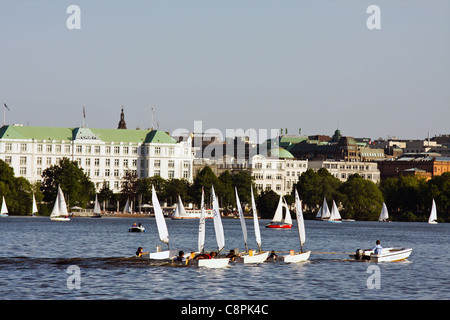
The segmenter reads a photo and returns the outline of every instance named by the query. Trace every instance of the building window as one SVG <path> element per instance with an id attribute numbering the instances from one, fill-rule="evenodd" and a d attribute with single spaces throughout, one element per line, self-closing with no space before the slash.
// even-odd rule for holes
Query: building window
<path id="1" fill-rule="evenodd" d="M 154 172 L 154 176 L 160 176 L 160 170 L 155 170 Z"/>
<path id="2" fill-rule="evenodd" d="M 115 146 L 114 149 L 114 154 L 120 154 L 120 147 L 119 146 Z"/>
<path id="3" fill-rule="evenodd" d="M 47 159 L 46 157 L 46 164 L 47 166 L 51 166 L 52 164 L 52 158 L 48 157 Z"/>
<path id="4" fill-rule="evenodd" d="M 100 159 L 99 158 L 95 158 L 94 160 L 94 164 L 95 166 L 99 166 L 100 164 Z"/>
<path id="5" fill-rule="evenodd" d="M 123 166 L 126 168 L 128 168 L 128 159 L 124 159 L 123 162 Z"/>
<path id="6" fill-rule="evenodd" d="M 123 153 L 126 155 L 130 154 L 129 153 L 129 147 L 123 147 Z"/>
<path id="7" fill-rule="evenodd" d="M 114 171 L 114 177 L 119 177 L 119 171 L 120 170 L 116 169 Z"/>
<path id="8" fill-rule="evenodd" d="M 175 174 L 174 170 L 169 170 L 168 173 L 168 177 L 169 179 L 174 178 Z"/>
<path id="9" fill-rule="evenodd" d="M 65 145 L 65 153 L 70 153 L 70 145 Z"/>
<path id="10" fill-rule="evenodd" d="M 22 152 L 26 152 L 27 150 L 27 144 L 22 143 L 20 146 L 20 151 Z"/>
<path id="11" fill-rule="evenodd" d="M 82 152 L 82 146 L 81 145 L 77 145 L 76 148 L 76 152 L 77 154 L 81 154 Z"/>
<path id="12" fill-rule="evenodd" d="M 90 166 L 91 162 L 90 160 L 92 160 L 90 158 L 86 158 L 85 160 L 85 164 L 86 166 Z"/>
<path id="13" fill-rule="evenodd" d="M 155 155 L 160 155 L 161 153 L 161 148 L 159 147 L 155 147 Z"/>
<path id="14" fill-rule="evenodd" d="M 111 154 L 111 147 L 110 146 L 106 146 L 105 149 L 105 153 L 107 154 Z"/>
<path id="15" fill-rule="evenodd" d="M 10 165 L 11 165 L 12 159 L 12 157 L 10 156 L 5 156 L 5 163 L 9 164 Z"/>
<path id="16" fill-rule="evenodd" d="M 51 153 L 52 151 L 52 146 L 53 145 L 50 144 L 46 145 L 46 151 L 47 153 Z"/>
<path id="17" fill-rule="evenodd" d="M 105 166 L 110 166 L 111 162 L 109 161 L 112 160 L 108 158 L 106 159 L 105 160 Z"/>
<path id="18" fill-rule="evenodd" d="M 26 165 L 27 163 L 27 158 L 25 157 L 20 157 L 20 165 Z"/>
<path id="19" fill-rule="evenodd" d="M 114 187 L 115 189 L 119 189 L 119 181 L 114 181 Z"/>
<path id="20" fill-rule="evenodd" d="M 174 168 L 175 166 L 175 161 L 173 160 L 169 160 L 168 163 L 168 167 L 170 168 Z"/>
<path id="21" fill-rule="evenodd" d="M 41 153 L 43 149 L 43 148 L 42 144 L 38 144 L 37 147 L 37 152 Z"/>
<path id="22" fill-rule="evenodd" d="M 154 167 L 159 168 L 161 165 L 161 160 L 154 160 Z"/>
<path id="23" fill-rule="evenodd" d="M 115 167 L 119 167 L 119 164 L 120 160 L 118 159 L 114 159 L 114 165 Z"/>
<path id="24" fill-rule="evenodd" d="M 94 172 L 94 176 L 99 176 L 100 175 L 99 170 L 100 169 L 95 169 Z"/>
<path id="25" fill-rule="evenodd" d="M 20 167 L 20 175 L 26 175 L 26 167 Z"/>
<path id="26" fill-rule="evenodd" d="M 110 176 L 110 169 L 105 169 L 105 176 L 108 177 Z"/>
<path id="27" fill-rule="evenodd" d="M 188 179 L 189 177 L 189 172 L 187 171 L 183 171 L 183 177 L 184 179 Z"/>

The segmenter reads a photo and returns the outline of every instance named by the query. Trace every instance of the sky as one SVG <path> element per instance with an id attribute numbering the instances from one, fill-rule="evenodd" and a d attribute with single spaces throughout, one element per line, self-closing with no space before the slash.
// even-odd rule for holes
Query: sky
<path id="1" fill-rule="evenodd" d="M 84 105 L 87 126 L 94 128 L 117 128 L 123 105 L 127 127 L 146 129 L 152 126 L 152 107 L 154 111 L 153 126 L 169 132 L 182 128 L 193 131 L 195 121 L 202 121 L 202 130 L 216 128 L 225 133 L 226 129 L 287 129 L 289 134 L 313 135 L 317 134 L 332 135 L 338 127 L 344 136 L 382 138 L 420 139 L 450 132 L 450 1 L 442 0 L 322 0 L 164 0 L 105 1 L 60 0 L 0 1 L 0 101 L 7 103 L 6 123 L 40 126 L 75 127 L 82 125 Z M 366 11 L 371 4 L 380 7 L 380 29 L 368 29 L 366 22 L 373 14 Z M 70 4 L 80 7 L 80 29 L 68 29 L 67 20 L 73 21 L 72 11 L 66 13 Z"/>

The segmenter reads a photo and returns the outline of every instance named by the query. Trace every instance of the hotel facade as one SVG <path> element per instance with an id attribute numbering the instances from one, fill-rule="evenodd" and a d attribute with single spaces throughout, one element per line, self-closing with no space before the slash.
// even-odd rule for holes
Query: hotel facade
<path id="1" fill-rule="evenodd" d="M 114 193 L 120 192 L 122 179 L 128 170 L 134 171 L 139 178 L 159 176 L 165 179 L 175 178 L 193 181 L 193 165 L 194 155 L 190 140 L 183 142 L 178 142 L 166 133 L 160 130 L 99 129 L 82 127 L 74 128 L 36 127 L 17 125 L 6 125 L 0 128 L 0 159 L 4 161 L 14 169 L 15 176 L 25 178 L 32 183 L 41 181 L 43 171 L 50 166 L 58 164 L 61 159 L 65 157 L 77 162 L 95 185 L 97 190 L 101 189 L 105 183 Z"/>

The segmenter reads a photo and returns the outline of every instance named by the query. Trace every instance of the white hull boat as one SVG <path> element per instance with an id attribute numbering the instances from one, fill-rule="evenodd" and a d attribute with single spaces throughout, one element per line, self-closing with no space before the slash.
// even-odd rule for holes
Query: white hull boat
<path id="1" fill-rule="evenodd" d="M 280 257 L 280 261 L 282 261 L 288 263 L 295 263 L 299 262 L 306 261 L 309 259 L 311 252 L 312 251 L 308 251 L 304 252 L 300 252 L 296 254 L 285 255 Z"/>
<path id="2" fill-rule="evenodd" d="M 259 254 L 254 254 L 250 255 L 250 254 L 237 257 L 235 261 L 238 263 L 245 263 L 243 264 L 252 263 L 263 263 L 267 258 L 269 254 L 269 251 L 264 252 Z"/>
<path id="3" fill-rule="evenodd" d="M 407 259 L 410 255 L 412 251 L 412 248 L 383 248 L 381 254 L 374 254 L 372 249 L 364 250 L 359 248 L 354 255 L 350 255 L 350 257 L 356 260 L 360 260 L 374 262 L 390 262 L 401 261 Z"/>
<path id="4" fill-rule="evenodd" d="M 68 218 L 68 214 L 67 207 L 65 200 L 64 195 L 59 185 L 58 186 L 58 191 L 54 206 L 52 212 L 50 216 L 50 220 L 55 221 L 70 221 L 70 218 Z"/>
<path id="5" fill-rule="evenodd" d="M 134 227 L 131 227 L 129 230 L 129 232 L 146 232 L 146 231 L 145 227 L 141 226 L 140 227 L 138 226 Z"/>
<path id="6" fill-rule="evenodd" d="M 175 250 L 167 250 L 158 252 L 150 253 L 149 252 L 149 257 L 150 259 L 159 260 L 169 260 L 171 261 L 177 257 L 177 251 Z"/>
<path id="7" fill-rule="evenodd" d="M 55 221 L 70 221 L 70 218 L 62 217 L 50 217 L 50 220 Z"/>
<path id="8" fill-rule="evenodd" d="M 228 266 L 229 262 L 229 258 L 215 258 L 213 259 L 198 259 L 190 260 L 189 263 L 190 266 L 198 267 L 213 268 L 223 268 Z"/>

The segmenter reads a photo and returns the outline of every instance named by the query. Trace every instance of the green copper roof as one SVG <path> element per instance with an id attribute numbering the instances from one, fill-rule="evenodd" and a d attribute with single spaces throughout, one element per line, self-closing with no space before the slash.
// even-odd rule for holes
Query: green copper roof
<path id="1" fill-rule="evenodd" d="M 175 144 L 176 140 L 163 131 L 159 130 L 141 130 L 119 129 L 106 129 L 84 128 L 69 128 L 47 127 L 13 126 L 4 126 L 0 128 L 0 139 L 22 139 L 26 140 L 33 139 L 39 141 L 45 140 L 50 141 L 54 140 L 59 141 L 72 141 L 75 139 L 92 139 L 102 141 L 106 143 L 114 142 L 135 143 L 166 143 Z"/>
<path id="2" fill-rule="evenodd" d="M 268 153 L 268 155 L 272 157 L 273 156 L 280 158 L 294 158 L 294 156 L 288 151 L 283 148 L 275 147 L 273 149 L 272 147 Z"/>

